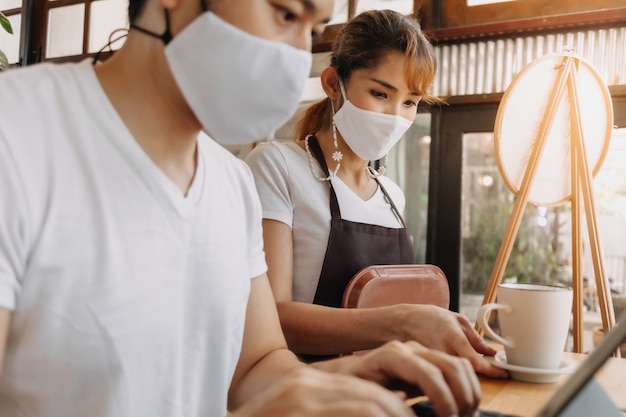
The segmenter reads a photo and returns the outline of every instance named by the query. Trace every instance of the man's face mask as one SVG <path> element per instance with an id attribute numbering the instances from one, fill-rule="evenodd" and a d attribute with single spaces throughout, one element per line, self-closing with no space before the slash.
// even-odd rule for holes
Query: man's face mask
<path id="1" fill-rule="evenodd" d="M 174 77 L 184 97 L 207 133 L 218 142 L 224 144 L 235 144 L 250 143 L 266 136 L 280 127 L 292 117 L 298 106 L 306 81 L 309 77 L 312 57 L 310 52 L 298 49 L 286 44 L 267 40 L 250 34 L 222 20 L 214 12 L 205 12 L 193 21 L 168 43 L 170 24 L 163 35 L 154 34 L 135 26 L 133 27 L 161 39 L 166 43 L 165 54 Z"/>

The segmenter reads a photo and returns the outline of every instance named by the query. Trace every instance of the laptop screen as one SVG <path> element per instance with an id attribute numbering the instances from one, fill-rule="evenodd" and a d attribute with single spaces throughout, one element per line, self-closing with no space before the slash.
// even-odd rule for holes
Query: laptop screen
<path id="1" fill-rule="evenodd" d="M 593 379 L 592 379 L 595 374 L 612 354 L 619 348 L 620 344 L 626 340 L 626 311 L 619 318 L 616 324 L 605 336 L 602 340 L 577 368 L 576 370 L 554 394 L 550 401 L 538 412 L 537 417 L 575 416 L 569 412 L 568 406 L 574 401 L 576 396 L 584 389 L 590 391 L 589 396 L 602 395 L 606 398 L 601 401 L 585 401 L 588 405 L 593 406 L 593 402 L 598 403 L 602 406 L 612 407 L 606 411 L 600 412 L 596 409 L 593 415 L 608 417 L 613 415 L 618 416 L 625 415 L 619 411 Z M 564 410 L 567 412 L 562 414 Z"/>

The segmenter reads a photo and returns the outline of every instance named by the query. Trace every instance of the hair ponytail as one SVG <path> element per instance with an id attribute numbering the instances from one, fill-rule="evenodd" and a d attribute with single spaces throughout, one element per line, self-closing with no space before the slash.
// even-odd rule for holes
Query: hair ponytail
<path id="1" fill-rule="evenodd" d="M 326 98 L 313 104 L 308 107 L 296 125 L 296 135 L 297 139 L 302 140 L 308 135 L 324 129 L 328 126 L 330 126 L 331 121 L 330 119 L 332 111 L 330 98 L 326 97 Z"/>

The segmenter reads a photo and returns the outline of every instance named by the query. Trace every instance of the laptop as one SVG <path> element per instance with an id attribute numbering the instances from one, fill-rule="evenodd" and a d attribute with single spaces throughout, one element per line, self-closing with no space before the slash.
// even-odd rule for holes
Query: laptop
<path id="1" fill-rule="evenodd" d="M 626 412 L 617 407 L 593 377 L 606 361 L 619 347 L 622 342 L 626 341 L 626 311 L 618 319 L 616 324 L 605 336 L 602 340 L 577 368 L 575 372 L 557 389 L 551 398 L 534 417 L 626 417 Z M 422 401 L 413 405 L 413 410 L 418 417 L 436 417 L 431 403 L 427 401 Z M 479 410 L 479 416 L 484 417 L 517 417 L 511 415 Z"/>

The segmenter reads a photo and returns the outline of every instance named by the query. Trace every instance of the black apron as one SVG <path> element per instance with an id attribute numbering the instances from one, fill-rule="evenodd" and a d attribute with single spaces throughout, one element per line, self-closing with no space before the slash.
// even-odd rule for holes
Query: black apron
<path id="1" fill-rule="evenodd" d="M 337 198 L 331 181 L 328 181 L 330 189 L 331 228 L 325 256 L 313 303 L 320 305 L 335 307 L 341 307 L 343 293 L 353 275 L 364 267 L 372 265 L 414 264 L 416 260 L 414 250 L 404 222 L 401 215 L 377 177 L 376 180 L 393 212 L 402 224 L 403 228 L 388 228 L 383 226 L 354 222 L 342 219 Z M 329 171 L 323 153 L 316 138 L 312 135 L 309 139 L 309 146 L 324 172 L 328 177 Z"/>

